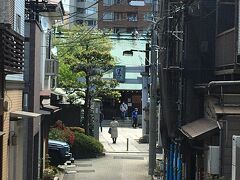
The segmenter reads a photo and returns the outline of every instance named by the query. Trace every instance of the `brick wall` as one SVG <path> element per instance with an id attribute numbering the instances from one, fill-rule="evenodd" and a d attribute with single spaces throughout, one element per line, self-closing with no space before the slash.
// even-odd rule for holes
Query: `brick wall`
<path id="1" fill-rule="evenodd" d="M 5 101 L 8 101 L 8 112 L 5 113 L 4 116 L 3 130 L 5 133 L 3 137 L 3 156 L 2 165 L 3 163 L 2 172 L 2 180 L 8 180 L 8 147 L 9 129 L 9 112 L 17 111 L 18 110 L 22 110 L 22 90 L 9 90 L 5 92 Z"/>

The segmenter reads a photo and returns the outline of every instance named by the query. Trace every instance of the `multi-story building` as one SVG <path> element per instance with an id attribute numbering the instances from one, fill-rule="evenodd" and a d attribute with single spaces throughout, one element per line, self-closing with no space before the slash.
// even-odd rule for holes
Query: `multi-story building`
<path id="1" fill-rule="evenodd" d="M 10 120 L 10 112 L 20 110 L 22 109 L 22 95 L 24 83 L 23 82 L 24 49 L 24 5 L 25 1 L 23 0 L 11 1 L 13 0 L 4 0 L 0 2 L 0 43 L 2 48 L 0 55 L 0 93 L 1 91 L 0 100 L 0 129 L 1 133 L 0 142 L 0 180 L 10 179 L 11 170 L 16 168 L 16 166 L 12 166 L 12 159 L 19 159 L 13 152 L 17 150 L 17 146 L 10 146 L 15 143 L 16 137 L 16 133 L 11 125 Z"/>
<path id="2" fill-rule="evenodd" d="M 98 28 L 104 30 L 110 30 L 114 32 L 115 33 L 131 33 L 136 31 L 141 32 L 146 32 L 149 28 L 151 24 L 152 17 L 151 8 L 151 1 L 145 1 L 145 2 L 142 7 L 137 4 L 132 3 L 132 5 L 129 4 L 131 4 L 129 0 L 102 0 L 104 1 L 99 1 L 98 6 Z"/>
<path id="3" fill-rule="evenodd" d="M 239 60 L 239 3 L 231 1 L 210 1 L 198 0 L 185 4 L 170 0 L 166 0 L 160 5 L 165 5 L 164 9 L 161 13 L 160 19 L 165 19 L 165 21 L 158 22 L 163 31 L 159 32 L 160 42 L 163 51 L 159 53 L 160 74 L 161 88 L 161 109 L 162 115 L 160 128 L 165 155 L 166 175 L 168 179 L 193 179 L 198 180 L 207 179 L 211 179 L 215 176 L 225 179 L 235 179 L 236 171 L 232 171 L 232 163 L 235 159 L 232 155 L 232 136 L 240 134 L 239 122 L 240 114 L 240 103 Z M 239 168 L 238 164 L 235 168 Z"/>
<path id="4" fill-rule="evenodd" d="M 75 24 L 83 24 L 83 23 L 91 27 L 96 27 L 97 29 L 98 9 L 98 2 L 95 0 L 70 0 L 69 7 L 69 18 L 68 16 L 70 26 Z"/>

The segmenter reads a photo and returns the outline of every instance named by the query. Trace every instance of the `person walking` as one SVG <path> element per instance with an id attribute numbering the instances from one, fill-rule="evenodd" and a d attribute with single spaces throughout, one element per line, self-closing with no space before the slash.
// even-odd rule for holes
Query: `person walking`
<path id="1" fill-rule="evenodd" d="M 114 118 L 113 119 L 110 123 L 111 133 L 111 137 L 113 141 L 113 144 L 115 144 L 118 136 L 118 128 L 119 124 L 117 120 Z"/>
<path id="2" fill-rule="evenodd" d="M 102 111 L 100 111 L 100 121 L 99 119 L 100 125 L 100 130 L 102 133 L 102 122 L 104 119 L 104 115 Z"/>
<path id="3" fill-rule="evenodd" d="M 128 108 L 128 105 L 123 101 L 121 105 L 120 106 L 121 116 L 123 119 L 124 120 L 125 119 Z"/>
<path id="4" fill-rule="evenodd" d="M 132 127 L 135 128 L 137 127 L 138 117 L 138 110 L 136 107 L 132 112 L 132 120 L 133 122 Z"/>

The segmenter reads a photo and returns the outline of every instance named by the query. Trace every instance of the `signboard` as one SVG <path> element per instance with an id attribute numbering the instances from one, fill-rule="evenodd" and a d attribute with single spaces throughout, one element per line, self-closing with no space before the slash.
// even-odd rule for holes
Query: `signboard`
<path id="1" fill-rule="evenodd" d="M 124 66 L 115 66 L 114 70 L 113 71 L 113 79 L 115 79 L 119 82 L 125 82 L 125 77 L 126 67 Z"/>

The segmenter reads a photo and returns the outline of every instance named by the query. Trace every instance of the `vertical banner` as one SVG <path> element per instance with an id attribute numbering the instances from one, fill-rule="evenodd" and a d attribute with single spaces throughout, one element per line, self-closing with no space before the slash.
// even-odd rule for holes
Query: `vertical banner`
<path id="1" fill-rule="evenodd" d="M 125 82 L 125 77 L 126 67 L 124 66 L 115 66 L 114 70 L 113 71 L 113 79 L 115 79 L 119 82 Z"/>

